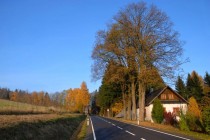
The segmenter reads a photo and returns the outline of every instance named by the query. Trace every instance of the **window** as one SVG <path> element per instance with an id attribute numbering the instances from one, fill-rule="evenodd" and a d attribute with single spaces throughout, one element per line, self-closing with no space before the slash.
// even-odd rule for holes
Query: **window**
<path id="1" fill-rule="evenodd" d="M 174 107 L 173 110 L 173 114 L 178 115 L 179 115 L 180 111 L 180 108 L 178 107 Z"/>
<path id="2" fill-rule="evenodd" d="M 172 94 L 168 94 L 168 98 L 170 99 L 174 99 L 174 94 L 170 93 Z"/>
<path id="3" fill-rule="evenodd" d="M 166 108 L 164 107 L 163 106 L 164 112 L 166 112 Z"/>
<path id="4" fill-rule="evenodd" d="M 161 94 L 161 99 L 166 99 L 166 94 Z"/>

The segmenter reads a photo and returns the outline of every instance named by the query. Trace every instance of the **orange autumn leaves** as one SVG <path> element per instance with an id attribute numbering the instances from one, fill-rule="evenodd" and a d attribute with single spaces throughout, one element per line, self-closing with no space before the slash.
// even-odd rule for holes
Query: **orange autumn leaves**
<path id="1" fill-rule="evenodd" d="M 90 99 L 90 95 L 85 82 L 82 82 L 81 87 L 79 88 L 71 89 L 67 90 L 66 101 L 66 109 L 71 112 L 80 112 L 80 113 L 84 112 L 86 106 L 87 107 L 89 105 Z"/>

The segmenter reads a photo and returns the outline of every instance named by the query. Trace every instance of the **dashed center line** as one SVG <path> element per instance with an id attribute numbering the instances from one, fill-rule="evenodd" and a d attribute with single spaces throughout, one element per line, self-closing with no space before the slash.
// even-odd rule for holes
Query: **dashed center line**
<path id="1" fill-rule="evenodd" d="M 115 126 L 120 129 L 123 130 L 123 128 L 118 126 L 113 123 L 109 121 L 104 120 L 106 119 L 99 118 L 102 120 L 108 123 L 113 125 L 114 126 Z M 135 136 L 135 134 L 126 130 L 125 132 L 126 132 L 134 136 Z M 142 138 L 141 138 L 141 140 L 147 140 Z"/>
<path id="2" fill-rule="evenodd" d="M 116 127 L 122 130 L 124 128 L 122 128 L 118 126 Z"/>
<path id="3" fill-rule="evenodd" d="M 125 132 L 126 132 L 134 136 L 136 135 L 126 130 Z"/>

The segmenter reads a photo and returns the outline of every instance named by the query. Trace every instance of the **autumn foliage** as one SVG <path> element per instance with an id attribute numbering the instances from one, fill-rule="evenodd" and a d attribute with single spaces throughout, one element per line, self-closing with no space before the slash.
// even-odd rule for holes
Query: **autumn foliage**
<path id="1" fill-rule="evenodd" d="M 204 131 L 201 129 L 203 129 L 201 117 L 201 112 L 197 103 L 197 102 L 194 97 L 190 97 L 192 98 L 189 98 L 189 102 L 187 114 L 186 119 L 187 117 L 187 123 L 189 127 L 190 130 L 195 131 Z"/>
<path id="2" fill-rule="evenodd" d="M 85 82 L 82 82 L 81 87 L 79 88 L 71 89 L 67 90 L 66 101 L 66 109 L 71 112 L 78 112 L 83 113 L 85 109 L 89 104 L 90 100 L 90 95 Z"/>

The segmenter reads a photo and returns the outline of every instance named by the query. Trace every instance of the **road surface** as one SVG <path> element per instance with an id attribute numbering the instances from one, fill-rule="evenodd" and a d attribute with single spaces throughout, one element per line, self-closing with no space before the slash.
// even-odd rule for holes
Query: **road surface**
<path id="1" fill-rule="evenodd" d="M 91 116 L 90 119 L 90 125 L 92 128 L 92 136 L 89 136 L 89 140 L 91 139 L 96 140 L 194 140 L 191 138 L 189 138 L 172 134 L 163 132 L 153 129 L 139 126 L 130 124 L 124 123 L 114 120 L 101 117 L 97 116 Z"/>

